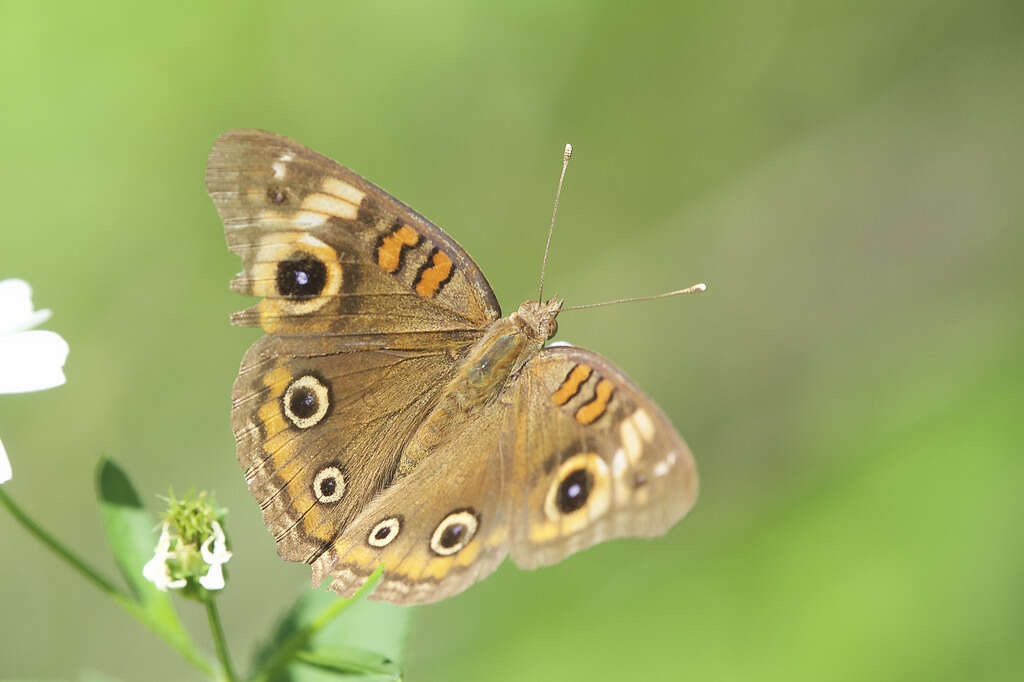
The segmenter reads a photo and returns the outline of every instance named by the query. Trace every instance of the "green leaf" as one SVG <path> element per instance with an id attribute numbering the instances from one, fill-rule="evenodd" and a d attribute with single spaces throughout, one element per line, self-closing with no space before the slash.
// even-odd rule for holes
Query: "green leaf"
<path id="1" fill-rule="evenodd" d="M 409 609 L 390 604 L 366 601 L 361 595 L 348 599 L 339 598 L 335 593 L 323 589 L 308 591 L 299 597 L 255 654 L 252 669 L 256 671 L 267 671 L 276 666 L 272 659 L 281 656 L 282 645 L 293 643 L 306 630 L 310 636 L 295 653 L 296 659 L 270 679 L 274 681 L 303 682 L 336 679 L 340 673 L 347 677 L 356 676 L 364 680 L 399 680 L 408 625 Z M 257 680 L 267 673 L 256 673 Z M 375 576 L 367 584 L 376 583 Z"/>
<path id="2" fill-rule="evenodd" d="M 304 664 L 332 672 L 346 674 L 356 674 L 362 676 L 374 675 L 386 679 L 399 680 L 401 673 L 400 666 L 392 659 L 379 653 L 358 648 L 339 645 L 299 652 L 296 659 Z"/>
<path id="3" fill-rule="evenodd" d="M 145 616 L 146 624 L 180 650 L 194 651 L 194 647 L 179 619 L 168 594 L 160 591 L 142 575 L 142 567 L 152 556 L 158 538 L 155 529 L 155 521 L 147 512 L 124 470 L 112 460 L 102 458 L 97 469 L 97 487 L 103 525 L 117 564 L 132 594 L 139 603 Z"/>
<path id="4" fill-rule="evenodd" d="M 334 620 L 311 640 L 309 650 L 331 650 L 335 647 L 358 648 L 374 651 L 391 660 L 398 666 L 403 662 L 412 612 L 411 608 L 388 603 L 363 599 L 351 607 L 343 617 Z"/>

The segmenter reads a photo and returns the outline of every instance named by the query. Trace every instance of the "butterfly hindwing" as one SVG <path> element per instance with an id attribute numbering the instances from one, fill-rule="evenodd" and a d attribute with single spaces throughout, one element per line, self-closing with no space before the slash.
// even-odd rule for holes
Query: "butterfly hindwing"
<path id="1" fill-rule="evenodd" d="M 340 539 L 314 563 L 314 584 L 330 575 L 332 589 L 347 597 L 354 593 L 380 563 L 385 567 L 382 579 L 371 598 L 405 604 L 433 602 L 454 595 L 494 571 L 508 552 L 510 486 L 515 484 L 506 468 L 511 458 L 512 442 L 500 436 L 511 431 L 509 406 L 494 403 L 406 477 L 384 492 L 355 519 Z"/>
<path id="2" fill-rule="evenodd" d="M 239 459 L 251 491 L 263 510 L 264 520 L 276 539 L 279 554 L 288 560 L 312 562 L 341 532 L 352 518 L 391 482 L 401 450 L 454 371 L 454 362 L 446 349 L 333 349 L 329 337 L 322 338 L 264 336 L 246 354 L 233 393 L 233 422 Z"/>

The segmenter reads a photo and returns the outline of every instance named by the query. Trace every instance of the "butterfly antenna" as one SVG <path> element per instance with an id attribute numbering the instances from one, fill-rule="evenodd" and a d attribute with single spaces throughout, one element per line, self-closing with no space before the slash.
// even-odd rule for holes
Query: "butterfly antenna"
<path id="1" fill-rule="evenodd" d="M 704 283 L 698 283 L 689 287 L 656 295 L 628 298 L 613 300 L 597 303 L 572 306 L 561 308 L 562 312 L 570 310 L 576 310 L 600 307 L 623 303 L 627 303 L 652 300 L 670 297 L 678 295 L 705 292 L 708 286 Z"/>
<path id="2" fill-rule="evenodd" d="M 567 143 L 565 146 L 563 154 L 563 162 L 555 198 L 552 216 L 543 257 L 538 297 L 539 302 L 543 301 L 543 291 L 546 267 L 556 214 L 558 209 L 560 195 L 568 163 L 572 154 L 572 145 Z"/>

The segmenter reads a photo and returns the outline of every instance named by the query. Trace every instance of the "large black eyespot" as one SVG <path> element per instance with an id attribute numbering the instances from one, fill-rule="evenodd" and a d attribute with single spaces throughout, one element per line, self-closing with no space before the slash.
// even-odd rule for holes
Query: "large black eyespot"
<path id="1" fill-rule="evenodd" d="M 318 296 L 325 287 L 327 275 L 327 269 L 323 262 L 309 256 L 300 257 L 280 262 L 277 269 L 277 289 L 282 296 L 295 300 L 309 299 Z"/>
<path id="2" fill-rule="evenodd" d="M 318 409 L 318 402 L 316 394 L 312 388 L 299 386 L 293 391 L 290 398 L 289 405 L 291 413 L 300 419 L 307 419 L 315 414 Z"/>
<path id="3" fill-rule="evenodd" d="M 462 523 L 454 523 L 445 527 L 440 537 L 439 542 L 440 546 L 446 549 L 450 549 L 459 544 L 467 533 L 469 529 L 467 525 Z"/>
<path id="4" fill-rule="evenodd" d="M 581 508 L 585 505 L 593 487 L 593 478 L 587 469 L 581 468 L 571 472 L 563 478 L 558 488 L 556 500 L 559 511 L 564 514 L 568 514 Z"/>
<path id="5" fill-rule="evenodd" d="M 447 515 L 435 529 L 430 541 L 430 547 L 437 555 L 446 556 L 454 554 L 463 548 L 472 540 L 479 526 L 479 519 L 474 510 L 468 508 L 455 511 Z"/>

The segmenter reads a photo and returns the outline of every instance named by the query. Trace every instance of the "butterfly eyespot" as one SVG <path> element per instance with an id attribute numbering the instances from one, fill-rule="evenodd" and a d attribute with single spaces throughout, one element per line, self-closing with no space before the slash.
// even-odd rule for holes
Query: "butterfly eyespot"
<path id="1" fill-rule="evenodd" d="M 287 322 L 283 318 L 312 313 L 335 301 L 343 286 L 345 275 L 338 251 L 306 231 L 269 232 L 262 236 L 248 264 L 244 279 L 252 284 L 250 293 L 267 299 L 258 304 L 260 327 L 272 334 Z"/>
<path id="2" fill-rule="evenodd" d="M 556 503 L 560 512 L 564 514 L 572 513 L 585 505 L 593 487 L 593 478 L 584 467 L 571 472 L 562 479 L 559 485 L 556 498 Z"/>
<path id="3" fill-rule="evenodd" d="M 314 479 L 313 486 L 314 495 L 317 501 L 322 504 L 334 503 L 341 499 L 345 493 L 346 485 L 346 481 L 344 475 L 339 467 L 333 465 L 324 468 L 319 471 Z"/>
<path id="4" fill-rule="evenodd" d="M 323 290 L 327 280 L 327 268 L 322 262 L 307 255 L 300 255 L 295 258 L 279 262 L 277 269 L 277 288 L 280 295 L 293 300 L 303 300 L 317 297 Z"/>
<path id="5" fill-rule="evenodd" d="M 288 195 L 286 191 L 278 187 L 270 186 L 267 190 L 266 195 L 269 202 L 276 205 L 281 205 L 287 203 L 288 199 Z"/>
<path id="6" fill-rule="evenodd" d="M 469 508 L 453 511 L 445 517 L 434 530 L 430 542 L 430 547 L 432 551 L 441 556 L 449 556 L 461 550 L 473 539 L 479 526 L 479 518 L 473 510 Z"/>
<path id="7" fill-rule="evenodd" d="M 291 382 L 282 397 L 283 412 L 290 423 L 300 429 L 306 429 L 316 425 L 326 416 L 330 406 L 330 393 L 329 386 L 324 381 L 313 375 L 305 375 Z"/>
<path id="8" fill-rule="evenodd" d="M 397 538 L 401 528 L 401 522 L 400 517 L 390 517 L 377 524 L 370 532 L 367 538 L 367 543 L 372 546 L 379 548 L 387 546 Z"/>
<path id="9" fill-rule="evenodd" d="M 601 456 L 594 453 L 582 453 L 573 456 L 561 463 L 547 492 L 544 507 L 544 511 L 549 520 L 566 526 L 566 532 L 572 532 L 592 520 L 602 515 L 610 506 L 610 478 L 608 466 Z"/>

